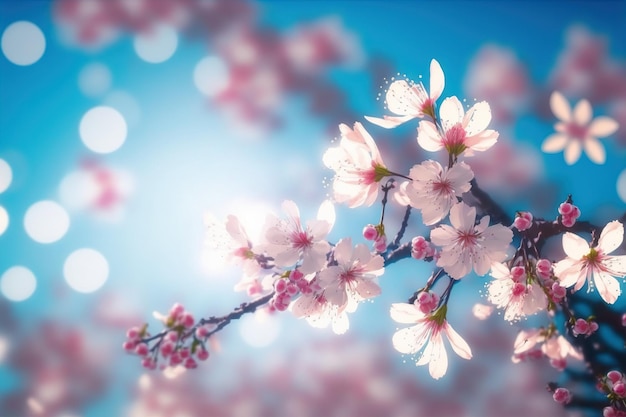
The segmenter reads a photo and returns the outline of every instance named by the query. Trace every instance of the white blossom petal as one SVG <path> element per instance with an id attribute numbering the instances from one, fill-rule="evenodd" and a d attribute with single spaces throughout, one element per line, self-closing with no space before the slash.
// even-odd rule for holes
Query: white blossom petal
<path id="1" fill-rule="evenodd" d="M 443 148 L 442 140 L 439 134 L 436 126 L 432 122 L 425 120 L 421 120 L 418 126 L 418 132 L 417 141 L 420 146 L 426 151 L 435 152 Z"/>
<path id="2" fill-rule="evenodd" d="M 443 328 L 455 353 L 459 356 L 463 358 L 468 360 L 472 358 L 472 354 L 471 349 L 465 340 L 448 324 Z"/>
<path id="3" fill-rule="evenodd" d="M 620 125 L 613 119 L 609 117 L 605 116 L 601 116 L 594 119 L 589 126 L 588 134 L 595 137 L 605 137 L 610 135 L 616 132 Z"/>
<path id="4" fill-rule="evenodd" d="M 592 137 L 587 137 L 584 143 L 584 149 L 586 153 L 590 160 L 597 164 L 604 164 L 606 159 L 605 150 L 603 146 L 596 138 Z"/>
<path id="5" fill-rule="evenodd" d="M 582 150 L 580 142 L 576 140 L 571 140 L 568 144 L 565 149 L 565 160 L 568 165 L 574 164 L 580 157 Z"/>
<path id="6" fill-rule="evenodd" d="M 554 91 L 550 98 L 550 106 L 553 113 L 556 117 L 562 121 L 567 122 L 571 121 L 571 110 L 569 102 L 565 98 L 560 92 Z"/>
<path id="7" fill-rule="evenodd" d="M 431 100 L 436 101 L 440 97 L 443 91 L 445 84 L 445 78 L 444 73 L 440 65 L 436 59 L 432 59 L 430 65 L 430 84 L 429 93 Z"/>
<path id="8" fill-rule="evenodd" d="M 562 151 L 568 143 L 569 139 L 567 135 L 560 133 L 554 133 L 547 137 L 542 144 L 541 150 L 546 153 L 554 153 Z"/>
<path id="9" fill-rule="evenodd" d="M 584 99 L 578 102 L 573 111 L 573 116 L 574 122 L 581 126 L 586 126 L 591 121 L 592 115 L 592 108 L 588 100 Z"/>
<path id="10" fill-rule="evenodd" d="M 615 303 L 615 302 L 621 293 L 620 285 L 619 281 L 608 273 L 601 271 L 595 271 L 593 278 L 595 287 L 602 298 L 606 303 L 611 304 Z"/>
<path id="11" fill-rule="evenodd" d="M 413 115 L 397 116 L 392 116 L 384 115 L 383 118 L 372 117 L 370 116 L 365 116 L 365 119 L 374 124 L 387 129 L 396 127 L 404 123 L 417 117 L 417 116 Z"/>
<path id="12" fill-rule="evenodd" d="M 329 231 L 333 227 L 336 219 L 336 215 L 335 210 L 333 203 L 329 200 L 325 200 L 320 206 L 317 215 L 317 219 L 325 221 L 329 224 Z"/>
<path id="13" fill-rule="evenodd" d="M 413 324 L 417 322 L 426 316 L 412 304 L 402 303 L 392 303 L 390 310 L 390 315 L 393 320 L 399 323 L 408 324 Z"/>
<path id="14" fill-rule="evenodd" d="M 610 254 L 621 245 L 623 241 L 624 229 L 623 224 L 616 220 L 608 223 L 603 229 L 600 237 L 598 241 L 598 248 L 601 249 L 604 254 Z"/>
<path id="15" fill-rule="evenodd" d="M 489 104 L 485 101 L 483 101 L 473 105 L 464 117 L 464 123 L 467 136 L 473 136 L 485 131 L 491 120 L 491 112 Z"/>
<path id="16" fill-rule="evenodd" d="M 562 242 L 563 248 L 567 256 L 575 260 L 580 260 L 584 256 L 588 254 L 590 250 L 590 247 L 587 241 L 579 236 L 570 232 L 566 232 L 562 238 Z"/>
<path id="17" fill-rule="evenodd" d="M 443 100 L 440 110 L 440 116 L 441 122 L 443 129 L 447 132 L 450 128 L 458 123 L 462 123 L 465 114 L 463 106 L 459 99 L 455 96 L 449 97 Z"/>

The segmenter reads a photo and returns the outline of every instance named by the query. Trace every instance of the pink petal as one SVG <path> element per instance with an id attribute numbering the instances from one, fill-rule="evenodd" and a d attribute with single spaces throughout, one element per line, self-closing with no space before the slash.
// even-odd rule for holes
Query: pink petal
<path id="1" fill-rule="evenodd" d="M 492 147 L 497 141 L 499 134 L 497 131 L 489 129 L 472 136 L 468 136 L 465 140 L 465 144 L 472 150 L 482 152 Z M 466 154 L 469 155 L 469 153 Z"/>
<path id="2" fill-rule="evenodd" d="M 249 245 L 249 240 L 246 234 L 237 217 L 233 215 L 228 215 L 226 225 L 226 230 L 230 235 L 237 243 L 243 247 Z"/>
<path id="3" fill-rule="evenodd" d="M 282 209 L 287 215 L 290 218 L 297 222 L 297 224 L 300 224 L 300 215 L 299 210 L 297 206 L 293 201 L 289 200 L 285 200 L 282 204 Z"/>
<path id="4" fill-rule="evenodd" d="M 605 137 L 610 135 L 616 132 L 620 125 L 613 119 L 609 117 L 605 116 L 601 116 L 594 119 L 590 124 L 588 134 L 595 137 Z"/>
<path id="5" fill-rule="evenodd" d="M 611 253 L 621 245 L 623 241 L 624 229 L 623 224 L 616 220 L 608 223 L 603 229 L 600 237 L 598 243 L 598 248 L 602 250 L 605 255 Z"/>
<path id="6" fill-rule="evenodd" d="M 586 126 L 591 121 L 592 115 L 592 108 L 588 100 L 584 99 L 578 102 L 573 111 L 573 118 L 576 123 L 581 126 Z"/>
<path id="7" fill-rule="evenodd" d="M 471 349 L 465 340 L 448 324 L 443 328 L 446 334 L 455 353 L 459 356 L 465 359 L 471 359 L 472 357 Z"/>
<path id="8" fill-rule="evenodd" d="M 458 234 L 454 228 L 448 225 L 443 225 L 431 230 L 430 237 L 432 243 L 438 246 L 445 246 L 451 244 L 458 235 Z"/>
<path id="9" fill-rule="evenodd" d="M 295 317 L 303 317 L 318 313 L 320 305 L 316 298 L 312 295 L 303 295 L 293 302 L 291 306 L 291 310 Z"/>
<path id="10" fill-rule="evenodd" d="M 609 304 L 613 304 L 617 299 L 621 293 L 620 284 L 618 280 L 609 274 L 605 272 L 601 271 L 596 271 L 593 276 L 594 283 L 599 293 L 604 301 Z"/>
<path id="11" fill-rule="evenodd" d="M 430 82 L 429 95 L 432 100 L 436 101 L 441 95 L 445 85 L 445 79 L 443 71 L 440 65 L 436 59 L 432 59 L 430 65 Z"/>
<path id="12" fill-rule="evenodd" d="M 510 278 L 510 271 L 508 267 L 504 264 L 499 262 L 494 262 L 491 266 L 491 276 L 499 280 L 506 279 Z"/>
<path id="13" fill-rule="evenodd" d="M 587 241 L 575 234 L 566 231 L 562 238 L 563 249 L 568 257 L 574 260 L 581 260 L 583 256 L 587 255 L 590 251 L 590 247 Z"/>
<path id="14" fill-rule="evenodd" d="M 351 263 L 352 255 L 352 243 L 350 237 L 347 237 L 340 240 L 336 245 L 334 251 L 334 257 L 336 261 L 337 261 L 339 265 L 346 265 Z"/>
<path id="15" fill-rule="evenodd" d="M 553 113 L 556 117 L 562 121 L 567 122 L 571 121 L 571 112 L 569 103 L 561 93 L 555 90 L 550 97 L 550 106 Z"/>
<path id="16" fill-rule="evenodd" d="M 435 335 L 431 341 L 432 348 L 430 353 L 431 357 L 429 364 L 429 372 L 432 378 L 437 379 L 441 378 L 446 374 L 448 366 L 448 358 L 446 350 L 441 339 L 441 334 L 439 333 Z"/>
<path id="17" fill-rule="evenodd" d="M 423 120 L 418 124 L 418 134 L 417 139 L 418 143 L 423 149 L 431 152 L 435 152 L 443 148 L 443 145 L 439 134 L 436 127 L 432 122 Z"/>
<path id="18" fill-rule="evenodd" d="M 451 183 L 454 188 L 462 193 L 469 191 L 471 187 L 470 182 L 474 177 L 474 174 L 469 166 L 465 162 L 461 162 L 454 165 L 447 173 L 447 178 Z"/>
<path id="19" fill-rule="evenodd" d="M 370 116 L 365 116 L 365 119 L 374 124 L 384 128 L 393 128 L 398 126 L 404 123 L 417 117 L 416 115 L 396 116 L 390 116 L 384 115 L 383 118 L 372 117 Z"/>
<path id="20" fill-rule="evenodd" d="M 370 280 L 360 280 L 355 290 L 359 296 L 360 296 L 364 299 L 368 299 L 377 296 L 381 294 L 381 288 L 374 282 Z"/>
<path id="21" fill-rule="evenodd" d="M 617 276 L 622 277 L 626 276 L 626 254 L 621 256 L 610 256 L 606 258 L 603 262 L 603 264 L 609 271 L 613 276 Z"/>
<path id="22" fill-rule="evenodd" d="M 450 221 L 452 225 L 455 229 L 463 231 L 467 231 L 473 228 L 475 223 L 476 213 L 476 209 L 467 205 L 467 204 L 461 202 L 454 205 L 450 210 Z"/>
<path id="23" fill-rule="evenodd" d="M 464 119 L 464 123 L 467 136 L 474 136 L 485 130 L 491 121 L 491 112 L 489 104 L 485 101 L 483 101 L 473 105 L 465 116 Z"/>
<path id="24" fill-rule="evenodd" d="M 567 135 L 560 133 L 554 133 L 545 139 L 541 147 L 541 151 L 548 153 L 553 153 L 562 151 L 566 146 L 569 139 Z"/>
<path id="25" fill-rule="evenodd" d="M 392 303 L 390 310 L 390 315 L 393 320 L 399 323 L 408 324 L 412 324 L 417 323 L 421 319 L 422 319 L 426 316 L 412 304 L 402 303 Z"/>
<path id="26" fill-rule="evenodd" d="M 565 150 L 564 158 L 565 156 L 565 162 L 570 165 L 574 164 L 580 157 L 582 150 L 581 146 L 579 141 L 574 140 L 569 142 Z"/>
<path id="27" fill-rule="evenodd" d="M 462 104 L 456 96 L 452 96 L 454 97 L 449 97 L 443 100 L 440 110 L 440 117 L 442 125 L 444 131 L 448 131 L 450 128 L 458 123 L 462 123 L 465 114 L 464 109 Z"/>

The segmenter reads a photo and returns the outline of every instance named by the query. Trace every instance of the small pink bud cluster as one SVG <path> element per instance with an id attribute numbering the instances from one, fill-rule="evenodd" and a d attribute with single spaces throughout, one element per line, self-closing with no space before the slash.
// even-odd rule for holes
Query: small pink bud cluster
<path id="1" fill-rule="evenodd" d="M 533 220 L 533 215 L 529 212 L 518 212 L 513 224 L 513 226 L 519 230 L 520 232 L 523 231 L 527 230 L 532 226 Z"/>
<path id="2" fill-rule="evenodd" d="M 558 211 L 561 216 L 561 223 L 566 227 L 572 227 L 575 223 L 578 217 L 580 217 L 581 213 L 578 207 L 568 202 L 565 202 L 560 204 Z"/>
<path id="3" fill-rule="evenodd" d="M 609 390 L 609 394 L 613 394 L 621 399 L 626 398 L 626 380 L 624 376 L 621 372 L 614 370 L 607 372 L 606 381 L 606 385 Z"/>
<path id="4" fill-rule="evenodd" d="M 378 252 L 385 252 L 387 247 L 387 240 L 382 225 L 376 225 L 369 224 L 363 228 L 363 235 L 366 240 L 374 241 L 374 249 Z"/>
<path id="5" fill-rule="evenodd" d="M 183 306 L 177 303 L 170 310 L 168 314 L 163 320 L 167 330 L 152 338 L 154 345 L 149 348 L 150 336 L 145 325 L 142 329 L 135 327 L 128 330 L 127 339 L 123 347 L 127 352 L 134 353 L 142 357 L 142 365 L 148 369 L 156 369 L 159 358 L 166 360 L 169 366 L 181 365 L 190 369 L 198 367 L 196 360 L 205 360 L 210 356 L 203 344 L 216 326 L 209 324 L 200 325 L 193 330 L 196 324 L 192 314 L 185 310 Z M 194 336 L 191 346 L 185 346 L 186 341 L 190 340 L 192 335 Z"/>
<path id="6" fill-rule="evenodd" d="M 526 269 L 522 266 L 516 266 L 511 268 L 511 278 L 515 283 L 513 287 L 512 292 L 513 296 L 517 297 L 522 295 L 522 294 L 526 293 L 527 289 L 526 278 Z"/>
<path id="7" fill-rule="evenodd" d="M 435 250 L 431 243 L 422 236 L 417 236 L 412 239 L 412 243 L 411 254 L 413 258 L 420 260 L 430 257 L 433 257 L 435 253 Z"/>
<path id="8" fill-rule="evenodd" d="M 536 264 L 536 272 L 537 276 L 541 278 L 544 281 L 549 280 L 552 276 L 552 262 L 546 259 L 539 259 Z"/>
<path id="9" fill-rule="evenodd" d="M 433 311 L 438 307 L 439 299 L 438 295 L 432 292 L 427 291 L 423 291 L 418 294 L 414 305 L 418 307 L 422 313 L 427 314 L 431 313 Z"/>
<path id="10" fill-rule="evenodd" d="M 564 405 L 569 403 L 571 401 L 572 397 L 570 391 L 566 388 L 560 387 L 555 390 L 553 394 L 553 398 L 556 402 Z"/>
<path id="11" fill-rule="evenodd" d="M 598 324 L 594 321 L 590 319 L 584 320 L 586 319 L 578 318 L 575 322 L 572 331 L 574 336 L 583 335 L 588 337 L 589 336 L 598 330 Z"/>
<path id="12" fill-rule="evenodd" d="M 312 292 L 311 284 L 304 277 L 303 273 L 297 269 L 295 269 L 290 272 L 288 276 L 279 278 L 274 284 L 275 295 L 269 302 L 269 309 L 271 312 L 278 311 L 285 311 L 289 307 L 292 297 L 299 293 L 308 294 Z"/>
<path id="13" fill-rule="evenodd" d="M 626 417 L 626 412 L 624 411 L 619 410 L 611 406 L 610 406 L 603 408 L 603 412 L 602 416 L 605 417 Z"/>
<path id="14" fill-rule="evenodd" d="M 550 288 L 550 295 L 552 299 L 555 303 L 560 303 L 566 295 L 566 288 L 562 286 L 559 282 L 554 282 Z"/>

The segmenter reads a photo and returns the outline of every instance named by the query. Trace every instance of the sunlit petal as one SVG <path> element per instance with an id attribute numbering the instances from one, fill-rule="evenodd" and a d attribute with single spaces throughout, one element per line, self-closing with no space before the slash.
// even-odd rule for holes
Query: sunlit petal
<path id="1" fill-rule="evenodd" d="M 588 133 L 592 136 L 597 137 L 605 137 L 610 135 L 616 132 L 620 125 L 613 119 L 609 117 L 605 116 L 601 116 L 594 119 L 590 124 Z"/>
<path id="2" fill-rule="evenodd" d="M 575 140 L 571 140 L 568 144 L 565 150 L 565 162 L 569 165 L 571 165 L 578 161 L 582 152 L 582 148 L 579 141 Z"/>
<path id="3" fill-rule="evenodd" d="M 465 114 L 462 104 L 456 96 L 452 96 L 454 97 L 449 97 L 443 100 L 440 110 L 440 116 L 442 125 L 444 130 L 447 131 L 453 126 L 457 124 L 462 122 Z"/>
<path id="4" fill-rule="evenodd" d="M 562 151 L 565 147 L 569 139 L 567 135 L 559 133 L 554 133 L 544 140 L 541 147 L 541 151 L 548 153 L 553 153 Z"/>
<path id="5" fill-rule="evenodd" d="M 586 240 L 575 234 L 568 232 L 563 235 L 562 240 L 563 248 L 567 256 L 575 260 L 580 260 L 583 256 L 588 254 L 590 250 L 589 244 Z"/>
<path id="6" fill-rule="evenodd" d="M 582 126 L 586 126 L 591 121 L 592 115 L 592 109 L 591 105 L 588 100 L 584 99 L 578 102 L 573 111 L 573 118 L 576 123 Z"/>
<path id="7" fill-rule="evenodd" d="M 565 122 L 569 122 L 571 119 L 571 109 L 569 103 L 561 93 L 555 90 L 550 97 L 550 106 L 553 113 L 557 118 Z"/>
<path id="8" fill-rule="evenodd" d="M 390 116 L 384 115 L 383 118 L 372 117 L 370 116 L 365 116 L 365 119 L 374 124 L 384 128 L 393 128 L 402 124 L 417 117 L 416 115 L 394 116 Z"/>
<path id="9" fill-rule="evenodd" d="M 598 243 L 598 248 L 602 250 L 606 254 L 610 254 L 621 245 L 623 241 L 624 229 L 623 224 L 616 220 L 608 223 L 603 229 L 600 237 Z"/>
<path id="10" fill-rule="evenodd" d="M 433 101 L 437 100 L 441 95 L 445 85 L 445 80 L 444 73 L 440 65 L 436 59 L 432 59 L 430 65 L 430 89 L 429 93 L 430 97 Z"/>
<path id="11" fill-rule="evenodd" d="M 620 284 L 618 280 L 609 274 L 605 272 L 601 271 L 596 271 L 594 274 L 594 283 L 600 295 L 605 302 L 609 304 L 613 304 L 617 299 L 621 293 Z"/>

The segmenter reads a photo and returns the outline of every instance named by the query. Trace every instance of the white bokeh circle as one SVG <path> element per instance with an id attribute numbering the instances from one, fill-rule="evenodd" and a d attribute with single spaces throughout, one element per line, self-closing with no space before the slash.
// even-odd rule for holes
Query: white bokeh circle
<path id="1" fill-rule="evenodd" d="M 0 237 L 5 232 L 8 227 L 9 223 L 9 217 L 8 213 L 4 207 L 0 205 Z"/>
<path id="2" fill-rule="evenodd" d="M 89 97 L 98 97 L 110 90 L 112 82 L 112 76 L 111 72 L 107 66 L 98 62 L 89 64 L 83 68 L 79 74 L 78 81 L 79 88 L 83 94 Z"/>
<path id="3" fill-rule="evenodd" d="M 616 187 L 618 195 L 623 202 L 626 203 L 626 169 L 624 169 L 619 175 L 617 180 Z"/>
<path id="4" fill-rule="evenodd" d="M 79 132 L 81 139 L 87 148 L 97 153 L 110 153 L 115 151 L 121 147 L 126 140 L 127 132 L 127 125 L 125 119 L 116 109 L 106 106 L 98 106 L 87 111 L 80 121 Z"/>
<path id="5" fill-rule="evenodd" d="M 46 41 L 43 33 L 37 25 L 27 21 L 17 21 L 8 26 L 3 32 L 1 40 L 1 48 L 3 53 L 8 60 L 16 65 L 25 66 L 33 64 L 39 60 L 43 56 L 46 46 Z"/>
<path id="6" fill-rule="evenodd" d="M 55 202 L 47 200 L 43 200 L 31 205 L 27 210 L 24 219 L 24 225 L 27 235 L 37 242 L 42 243 L 52 243 L 57 241 L 63 237 L 69 229 L 70 223 L 70 218 L 67 212 L 62 206 Z"/>
<path id="7" fill-rule="evenodd" d="M 62 180 L 59 187 L 59 197 L 61 202 L 70 210 L 83 210 L 91 206 L 96 200 L 99 194 L 100 187 L 95 178 L 90 172 L 84 171 L 73 171 L 66 175 Z"/>
<path id="8" fill-rule="evenodd" d="M 4 160 L 0 158 L 0 193 L 6 191 L 10 185 L 12 181 L 12 171 L 10 165 Z"/>
<path id="9" fill-rule="evenodd" d="M 248 315 L 240 319 L 239 328 L 242 339 L 249 345 L 255 347 L 265 347 L 271 345 L 278 337 L 281 329 L 280 322 L 262 313 L 257 313 L 253 315 Z"/>
<path id="10" fill-rule="evenodd" d="M 76 291 L 84 293 L 91 293 L 101 288 L 108 278 L 109 272 L 109 266 L 105 257 L 99 252 L 90 248 L 83 248 L 75 251 L 70 254 L 65 261 L 63 269 L 64 277 L 69 286 Z"/>
<path id="11" fill-rule="evenodd" d="M 169 59 L 175 53 L 178 43 L 178 36 L 176 30 L 169 26 L 165 25 L 161 25 L 153 28 L 149 31 L 135 36 L 133 44 L 135 51 L 140 58 L 145 61 L 151 63 L 160 63 Z"/>
<path id="12" fill-rule="evenodd" d="M 35 276 L 28 268 L 21 266 L 14 266 L 5 271 L 0 279 L 0 292 L 8 299 L 12 301 L 23 301 L 29 298 L 35 291 L 37 284 Z"/>
<path id="13" fill-rule="evenodd" d="M 193 75 L 194 83 L 200 92 L 210 97 L 215 96 L 227 88 L 229 81 L 229 73 L 228 68 L 221 58 L 214 56 L 209 56 L 204 58 L 196 64 Z"/>

